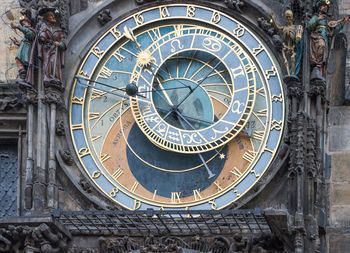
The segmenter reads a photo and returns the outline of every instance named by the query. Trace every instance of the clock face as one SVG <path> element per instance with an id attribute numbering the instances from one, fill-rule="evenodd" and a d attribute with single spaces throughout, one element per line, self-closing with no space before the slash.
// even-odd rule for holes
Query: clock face
<path id="1" fill-rule="evenodd" d="M 183 4 L 170 4 L 150 8 L 137 12 L 116 24 L 97 41 L 86 56 L 77 73 L 70 99 L 70 122 L 71 134 L 76 152 L 85 171 L 103 193 L 118 204 L 128 209 L 222 209 L 240 198 L 255 184 L 268 168 L 275 156 L 283 133 L 285 114 L 284 96 L 277 66 L 263 42 L 243 24 L 221 12 L 203 6 Z M 135 96 L 128 96 L 125 89 L 135 89 L 139 90 Z"/>

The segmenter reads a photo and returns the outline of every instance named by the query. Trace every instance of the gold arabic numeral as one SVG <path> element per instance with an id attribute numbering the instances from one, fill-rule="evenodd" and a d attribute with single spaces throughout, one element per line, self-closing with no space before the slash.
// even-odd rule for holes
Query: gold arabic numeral
<path id="1" fill-rule="evenodd" d="M 118 180 L 119 177 L 123 175 L 124 172 L 123 169 L 119 168 L 112 174 L 112 177 L 116 180 Z"/>
<path id="2" fill-rule="evenodd" d="M 95 179 L 99 178 L 101 176 L 101 172 L 99 171 L 94 171 L 92 175 L 92 178 Z"/>
<path id="3" fill-rule="evenodd" d="M 141 206 L 141 201 L 134 199 L 133 211 L 134 210 L 138 210 Z"/>
<path id="4" fill-rule="evenodd" d="M 236 198 L 241 196 L 241 193 L 236 189 L 235 189 L 232 191 L 236 194 Z"/>
<path id="5" fill-rule="evenodd" d="M 258 178 L 260 177 L 260 174 L 258 173 L 253 169 L 253 171 L 252 169 L 250 173 L 254 174 L 255 177 Z"/>
<path id="6" fill-rule="evenodd" d="M 119 189 L 115 187 L 111 190 L 110 195 L 110 196 L 114 198 L 115 196 L 116 198 L 116 196 L 119 191 Z"/>
<path id="7" fill-rule="evenodd" d="M 101 163 L 103 163 L 112 157 L 108 154 L 103 154 L 105 155 L 101 155 L 100 158 Z"/>
<path id="8" fill-rule="evenodd" d="M 197 201 L 197 200 L 201 200 L 202 198 L 202 197 L 200 193 L 200 189 L 197 189 L 193 190 L 194 199 Z"/>
<path id="9" fill-rule="evenodd" d="M 268 80 L 272 77 L 277 75 L 277 72 L 275 66 L 272 66 L 272 68 L 268 70 L 265 71 L 265 75 Z"/>
<path id="10" fill-rule="evenodd" d="M 93 90 L 91 96 L 91 100 L 93 100 L 97 98 L 99 98 L 105 95 L 107 93 L 105 92 L 94 89 Z"/>
<path id="11" fill-rule="evenodd" d="M 236 180 L 242 176 L 242 172 L 240 170 L 239 171 L 237 167 L 233 167 L 233 169 L 229 172 L 232 173 L 236 178 Z"/>
<path id="12" fill-rule="evenodd" d="M 275 102 L 283 102 L 283 98 L 282 94 L 278 94 L 280 95 L 273 95 L 272 97 L 272 101 Z"/>
<path id="13" fill-rule="evenodd" d="M 137 182 L 134 182 L 134 183 L 130 190 L 131 192 L 135 193 L 136 190 L 139 185 L 139 182 L 135 181 Z"/>
<path id="14" fill-rule="evenodd" d="M 118 62 L 122 62 L 125 58 L 125 56 L 123 56 L 120 52 L 120 50 L 116 50 L 113 54 L 114 57 L 116 58 Z"/>
<path id="15" fill-rule="evenodd" d="M 172 192 L 171 195 L 171 203 L 175 204 L 177 203 L 181 203 L 181 199 L 180 198 L 181 192 Z"/>
<path id="16" fill-rule="evenodd" d="M 212 200 L 208 202 L 211 206 L 212 210 L 217 210 L 217 202 L 216 204 L 215 200 Z"/>
<path id="17" fill-rule="evenodd" d="M 117 28 L 119 27 L 116 26 L 114 27 L 113 27 L 111 31 L 112 31 L 113 35 L 118 39 L 122 36 L 122 34 Z"/>
<path id="18" fill-rule="evenodd" d="M 113 72 L 113 71 L 108 68 L 104 66 L 101 70 L 99 76 L 100 77 L 106 79 L 110 78 Z"/>
<path id="19" fill-rule="evenodd" d="M 98 113 L 89 113 L 89 120 L 99 119 L 98 118 L 100 117 L 100 113 L 96 112 Z"/>
<path id="20" fill-rule="evenodd" d="M 243 36 L 245 32 L 245 28 L 243 27 L 239 24 L 238 23 L 236 27 L 233 31 L 233 34 L 238 37 L 239 37 Z"/>
<path id="21" fill-rule="evenodd" d="M 282 121 L 279 121 L 273 120 L 271 126 L 271 130 L 275 130 L 274 129 L 278 131 L 281 131 L 282 127 Z"/>
<path id="22" fill-rule="evenodd" d="M 94 54 L 98 57 L 100 58 L 104 55 L 105 51 L 100 49 L 99 47 L 95 47 L 93 50 Z"/>
<path id="23" fill-rule="evenodd" d="M 103 136 L 92 136 L 92 141 L 95 141 L 101 138 Z"/>
<path id="24" fill-rule="evenodd" d="M 163 18 L 170 17 L 170 14 L 168 9 L 166 8 L 168 7 L 160 7 L 160 17 Z"/>
<path id="25" fill-rule="evenodd" d="M 220 22 L 221 18 L 220 14 L 217 12 L 213 12 L 212 19 L 211 17 L 211 22 L 216 24 Z"/>
<path id="26" fill-rule="evenodd" d="M 248 150 L 244 153 L 243 158 L 243 159 L 249 162 L 250 163 L 252 163 L 253 162 L 255 157 L 256 157 L 256 152 Z"/>
<path id="27" fill-rule="evenodd" d="M 180 37 L 183 36 L 184 32 L 184 26 L 182 25 L 175 25 L 174 27 L 175 33 L 174 33 L 176 37 Z"/>
<path id="28" fill-rule="evenodd" d="M 79 76 L 82 76 L 86 78 L 90 78 L 89 77 L 88 73 L 82 70 L 79 72 Z"/>
<path id="29" fill-rule="evenodd" d="M 74 105 L 75 104 L 83 105 L 84 101 L 84 97 L 79 97 L 81 98 L 77 97 L 73 97 L 71 101 Z"/>
<path id="30" fill-rule="evenodd" d="M 83 157 L 89 154 L 90 154 L 90 152 L 89 148 L 81 148 L 78 152 L 80 157 Z"/>
<path id="31" fill-rule="evenodd" d="M 255 131 L 254 133 L 253 131 L 252 138 L 259 141 L 263 141 L 264 137 L 264 131 Z"/>
<path id="32" fill-rule="evenodd" d="M 78 130 L 83 129 L 83 125 L 81 124 L 73 124 L 71 127 L 72 130 Z"/>
<path id="33" fill-rule="evenodd" d="M 214 183 L 217 188 L 218 192 L 221 192 L 223 189 L 217 181 L 214 182 Z"/>
<path id="34" fill-rule="evenodd" d="M 196 8 L 193 6 L 189 5 L 187 8 L 187 17 L 191 17 L 191 18 L 195 16 Z"/>
<path id="35" fill-rule="evenodd" d="M 143 24 L 144 22 L 144 16 L 143 18 L 142 14 L 136 14 L 134 17 L 134 19 L 137 25 L 139 26 Z"/>
<path id="36" fill-rule="evenodd" d="M 253 48 L 253 54 L 256 56 L 262 52 L 263 50 L 264 52 L 264 49 L 262 45 L 260 43 L 257 48 Z"/>

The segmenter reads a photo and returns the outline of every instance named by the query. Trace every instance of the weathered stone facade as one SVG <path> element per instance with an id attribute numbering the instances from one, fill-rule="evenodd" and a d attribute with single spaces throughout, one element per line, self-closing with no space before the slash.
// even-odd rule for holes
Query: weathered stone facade
<path id="1" fill-rule="evenodd" d="M 304 79 L 292 78 L 284 79 L 288 93 L 288 122 L 284 142 L 269 172 L 254 186 L 245 199 L 237 201 L 231 208 L 247 209 L 262 208 L 271 230 L 268 234 L 256 233 L 213 235 L 208 234 L 172 235 L 127 236 L 110 233 L 103 230 L 70 230 L 61 223 L 66 215 L 74 219 L 77 224 L 86 218 L 83 213 L 72 215 L 52 212 L 56 209 L 67 211 L 107 210 L 112 211 L 122 209 L 103 197 L 80 168 L 78 160 L 73 152 L 67 121 L 67 107 L 70 90 L 50 85 L 40 94 L 16 83 L 17 73 L 15 58 L 17 49 L 9 38 L 17 35 L 10 27 L 11 16 L 8 10 L 18 19 L 20 5 L 36 2 L 48 5 L 58 3 L 63 14 L 62 23 L 67 36 L 66 66 L 63 70 L 64 87 L 70 87 L 78 64 L 95 38 L 116 18 L 144 4 L 157 4 L 152 1 L 106 1 L 92 0 L 52 1 L 3 0 L 0 9 L 4 22 L 0 28 L 0 181 L 0 252 L 203 252 L 317 252 L 342 253 L 350 251 L 350 107 L 350 49 L 346 40 L 350 41 L 350 24 L 346 25 L 342 34 L 335 38 L 329 61 L 327 84 L 319 81 L 310 81 L 308 61 L 304 54 Z M 277 13 L 277 21 L 283 23 L 282 13 L 290 2 L 295 3 L 296 18 L 301 23 L 303 13 L 312 12 L 312 1 L 255 1 L 230 0 L 214 2 L 218 7 L 234 15 L 246 18 L 273 49 L 279 63 L 283 65 L 281 38 L 271 25 L 268 14 L 272 12 Z M 333 16 L 350 15 L 350 0 L 337 0 Z M 125 222 L 140 225 L 144 222 L 137 218 Z M 114 214 L 107 215 L 99 213 L 103 219 L 110 219 Z M 100 222 L 92 213 L 88 219 Z M 145 221 L 150 217 L 145 214 Z"/>

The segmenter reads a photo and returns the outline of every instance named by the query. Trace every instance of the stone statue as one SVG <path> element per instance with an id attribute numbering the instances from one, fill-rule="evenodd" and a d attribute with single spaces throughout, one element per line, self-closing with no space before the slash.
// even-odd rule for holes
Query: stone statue
<path id="1" fill-rule="evenodd" d="M 21 15 L 20 20 L 18 25 L 12 22 L 11 25 L 12 29 L 20 31 L 23 35 L 23 39 L 19 42 L 15 37 L 10 38 L 19 48 L 15 59 L 18 70 L 19 81 L 24 82 L 29 64 L 30 56 L 33 42 L 35 38 L 35 30 L 34 30 L 30 11 L 25 9 L 20 10 Z"/>
<path id="2" fill-rule="evenodd" d="M 349 17 L 346 17 L 340 20 L 336 21 L 329 21 L 328 10 L 331 4 L 330 0 L 317 0 L 316 5 L 317 13 L 312 16 L 307 25 L 307 29 L 311 32 L 310 43 L 310 62 L 312 70 L 311 76 L 311 80 L 315 79 L 324 80 L 326 72 L 326 65 L 329 53 L 330 37 L 340 32 L 345 24 L 349 21 Z"/>
<path id="3" fill-rule="evenodd" d="M 38 33 L 38 52 L 39 56 L 42 60 L 43 73 L 43 77 L 44 85 L 53 85 L 61 87 L 62 85 L 62 69 L 64 66 L 64 52 L 66 49 L 65 38 L 65 34 L 63 30 L 58 26 L 58 11 L 50 8 L 48 8 L 43 10 L 38 14 L 43 15 L 43 23 L 39 26 Z"/>
<path id="4" fill-rule="evenodd" d="M 282 26 L 278 25 L 276 21 L 274 16 L 272 14 L 272 22 L 281 35 L 283 43 L 282 54 L 284 61 L 285 66 L 287 70 L 289 76 L 293 75 L 294 76 L 298 76 L 301 67 L 302 57 L 302 41 L 303 27 L 300 25 L 294 25 L 294 13 L 289 9 L 285 11 L 284 16 L 286 21 L 286 25 Z"/>

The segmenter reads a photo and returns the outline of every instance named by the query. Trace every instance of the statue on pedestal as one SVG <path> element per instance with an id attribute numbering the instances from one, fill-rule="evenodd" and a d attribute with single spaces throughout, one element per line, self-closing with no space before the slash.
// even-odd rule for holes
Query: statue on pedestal
<path id="1" fill-rule="evenodd" d="M 284 61 L 285 66 L 287 70 L 288 76 L 298 76 L 301 68 L 302 58 L 302 41 L 303 27 L 300 25 L 294 25 L 294 13 L 289 9 L 285 11 L 284 16 L 286 21 L 286 25 L 282 26 L 278 25 L 273 15 L 271 20 L 273 24 L 280 33 L 282 38 L 283 43 L 282 54 Z"/>
<path id="2" fill-rule="evenodd" d="M 23 35 L 23 40 L 19 41 L 14 37 L 11 38 L 15 45 L 19 46 L 15 60 L 18 70 L 19 81 L 22 82 L 26 79 L 27 71 L 29 64 L 32 47 L 33 42 L 35 38 L 35 31 L 33 27 L 33 23 L 31 17 L 31 12 L 23 8 L 20 12 L 22 16 L 20 18 L 19 24 L 17 25 L 13 22 L 10 24 L 12 29 L 20 31 Z"/>
<path id="3" fill-rule="evenodd" d="M 65 34 L 63 30 L 58 26 L 58 11 L 50 8 L 45 8 L 40 11 L 39 15 L 43 15 L 43 20 L 42 24 L 38 27 L 38 55 L 42 60 L 43 73 L 43 77 L 44 85 L 52 85 L 60 87 L 62 86 L 62 69 L 64 66 L 64 52 L 66 49 L 65 38 Z"/>
<path id="4" fill-rule="evenodd" d="M 310 62 L 312 70 L 311 75 L 311 80 L 324 80 L 326 72 L 326 64 L 328 59 L 329 53 L 330 38 L 341 31 L 345 23 L 349 22 L 349 17 L 344 17 L 343 19 L 336 21 L 329 21 L 328 11 L 331 3 L 330 0 L 318 0 L 316 3 L 317 14 L 316 12 L 309 21 L 306 28 L 311 32 L 310 41 Z"/>

